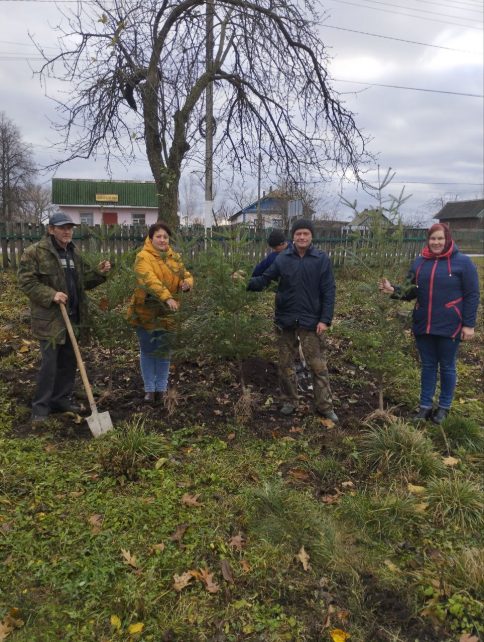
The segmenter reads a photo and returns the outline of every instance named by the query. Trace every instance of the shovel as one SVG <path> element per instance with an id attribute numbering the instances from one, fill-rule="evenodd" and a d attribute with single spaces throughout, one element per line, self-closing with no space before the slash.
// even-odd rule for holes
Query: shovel
<path id="1" fill-rule="evenodd" d="M 92 415 L 86 418 L 89 428 L 94 437 L 98 437 L 112 429 L 113 425 L 109 412 L 106 411 L 101 413 L 98 412 L 91 388 L 80 352 L 79 348 L 65 305 L 61 303 L 60 306 L 63 318 L 76 356 L 77 363 L 90 406 Z"/>

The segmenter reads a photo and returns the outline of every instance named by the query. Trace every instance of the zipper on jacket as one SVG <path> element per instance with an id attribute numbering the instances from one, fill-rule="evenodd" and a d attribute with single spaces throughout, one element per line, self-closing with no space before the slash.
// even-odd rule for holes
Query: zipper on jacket
<path id="1" fill-rule="evenodd" d="M 436 259 L 432 268 L 430 279 L 429 295 L 428 310 L 428 315 L 426 331 L 427 334 L 430 334 L 431 323 L 432 317 L 432 311 L 433 289 L 435 272 L 438 264 L 438 259 Z"/>

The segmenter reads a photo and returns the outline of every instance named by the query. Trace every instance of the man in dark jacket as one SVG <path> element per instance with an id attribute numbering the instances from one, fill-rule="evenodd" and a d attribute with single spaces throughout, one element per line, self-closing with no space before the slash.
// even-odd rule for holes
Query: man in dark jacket
<path id="1" fill-rule="evenodd" d="M 278 255 L 270 267 L 260 276 L 252 277 L 248 284 L 248 290 L 261 291 L 273 280 L 279 280 L 275 304 L 275 322 L 278 339 L 279 359 L 279 372 L 282 393 L 285 401 L 280 411 L 286 414 L 290 414 L 295 411 L 298 401 L 296 375 L 294 365 L 294 356 L 299 343 L 312 374 L 315 406 L 318 413 L 334 422 L 339 421 L 333 409 L 329 379 L 325 356 L 325 341 L 324 336 L 332 321 L 335 298 L 335 284 L 331 263 L 327 254 L 316 249 L 312 244 L 312 240 L 314 229 L 311 221 L 300 219 L 293 224 L 291 232 L 293 247 L 285 250 Z"/>
<path id="2" fill-rule="evenodd" d="M 46 419 L 50 412 L 80 411 L 71 399 L 76 371 L 76 357 L 61 314 L 60 304 L 66 305 L 70 319 L 74 326 L 81 328 L 87 324 L 87 300 L 85 291 L 105 282 L 105 275 L 111 268 L 109 261 L 101 261 L 96 271 L 88 265 L 72 242 L 74 223 L 68 215 L 58 212 L 50 217 L 47 236 L 40 241 L 28 247 L 22 255 L 18 272 L 19 287 L 30 298 L 32 334 L 40 341 L 41 364 L 37 379 L 37 385 L 32 404 L 32 423 L 40 423 Z"/>
<path id="3" fill-rule="evenodd" d="M 251 276 L 253 277 L 262 275 L 272 264 L 280 253 L 292 245 L 292 243 L 288 243 L 282 230 L 278 229 L 274 229 L 270 233 L 267 239 L 267 243 L 272 250 L 269 254 L 256 265 Z"/>

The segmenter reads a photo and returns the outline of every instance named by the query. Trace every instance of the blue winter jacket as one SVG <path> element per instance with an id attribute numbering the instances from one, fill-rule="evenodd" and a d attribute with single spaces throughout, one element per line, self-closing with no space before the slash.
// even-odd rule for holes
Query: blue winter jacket
<path id="1" fill-rule="evenodd" d="M 270 253 L 255 266 L 251 276 L 253 277 L 262 275 L 272 264 L 280 253 L 273 251 Z M 292 248 L 292 244 L 289 240 L 287 249 Z"/>
<path id="2" fill-rule="evenodd" d="M 409 300 L 417 298 L 413 313 L 413 331 L 415 335 L 429 334 L 454 338 L 458 338 L 463 326 L 472 328 L 475 326 L 479 299 L 479 285 L 476 267 L 468 256 L 459 252 L 455 246 L 452 255 L 429 260 L 420 255 L 414 260 L 407 278 L 407 285 L 402 287 L 396 286 L 392 298 Z"/>
<path id="3" fill-rule="evenodd" d="M 301 258 L 294 247 L 288 248 L 279 254 L 267 270 L 260 276 L 252 277 L 248 284 L 248 290 L 260 291 L 267 287 L 271 281 L 279 279 L 276 295 L 275 308 L 275 323 L 282 328 L 293 328 L 299 326 L 307 329 L 314 330 L 320 321 L 330 326 L 333 316 L 336 287 L 330 260 L 326 253 L 311 246 Z"/>

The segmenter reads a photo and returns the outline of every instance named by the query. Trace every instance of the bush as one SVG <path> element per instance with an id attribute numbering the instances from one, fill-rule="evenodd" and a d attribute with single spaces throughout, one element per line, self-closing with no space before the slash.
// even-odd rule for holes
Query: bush
<path id="1" fill-rule="evenodd" d="M 385 426 L 371 429 L 364 434 L 361 444 L 361 451 L 368 464 L 373 468 L 377 468 L 386 473 L 394 475 L 400 474 L 406 477 L 426 477 L 438 474 L 443 470 L 443 465 L 435 452 L 431 441 L 417 429 L 401 420 L 397 420 Z"/>

